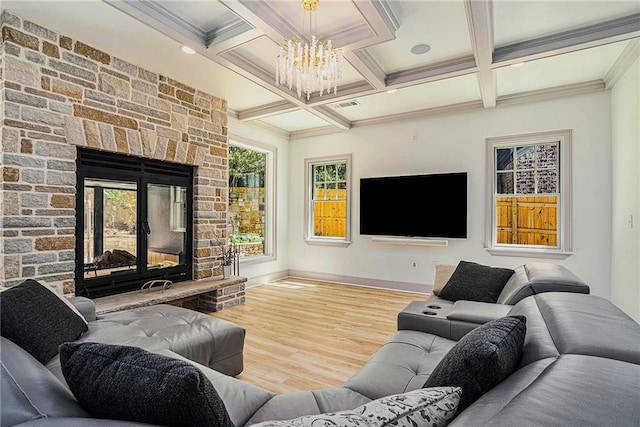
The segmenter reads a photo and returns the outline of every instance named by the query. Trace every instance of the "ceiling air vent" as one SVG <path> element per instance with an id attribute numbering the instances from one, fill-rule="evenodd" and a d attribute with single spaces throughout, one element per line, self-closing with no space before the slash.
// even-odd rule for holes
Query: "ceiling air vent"
<path id="1" fill-rule="evenodd" d="M 350 100 L 352 101 L 349 101 L 333 104 L 333 107 L 336 108 L 342 108 L 360 105 L 360 103 L 359 102 L 355 100 Z"/>

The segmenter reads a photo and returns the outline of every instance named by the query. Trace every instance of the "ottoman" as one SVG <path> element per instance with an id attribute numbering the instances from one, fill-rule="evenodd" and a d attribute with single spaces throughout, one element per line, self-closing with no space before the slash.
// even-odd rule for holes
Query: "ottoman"
<path id="1" fill-rule="evenodd" d="M 88 322 L 89 330 L 80 337 L 80 341 L 136 346 L 152 352 L 167 349 L 196 362 L 209 367 L 226 375 L 235 376 L 243 371 L 243 350 L 245 329 L 233 323 L 191 310 L 166 304 L 159 304 L 100 315 L 97 320 Z"/>

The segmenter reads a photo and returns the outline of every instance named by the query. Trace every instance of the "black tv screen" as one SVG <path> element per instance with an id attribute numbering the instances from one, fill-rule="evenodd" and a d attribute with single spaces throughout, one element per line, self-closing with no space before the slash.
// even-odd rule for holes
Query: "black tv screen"
<path id="1" fill-rule="evenodd" d="M 360 178 L 360 235 L 366 235 L 438 238 L 467 238 L 467 172 L 398 176 L 364 178 Z"/>

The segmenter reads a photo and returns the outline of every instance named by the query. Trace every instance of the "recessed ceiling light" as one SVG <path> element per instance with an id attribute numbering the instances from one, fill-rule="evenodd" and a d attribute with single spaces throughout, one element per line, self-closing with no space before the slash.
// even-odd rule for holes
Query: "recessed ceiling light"
<path id="1" fill-rule="evenodd" d="M 514 68 L 518 68 L 524 65 L 526 63 L 524 62 L 518 62 L 520 63 L 515 63 L 510 65 L 510 67 Z"/>
<path id="2" fill-rule="evenodd" d="M 421 44 L 417 44 L 411 48 L 411 53 L 418 55 L 424 54 L 430 51 L 431 50 L 431 46 L 429 44 L 425 43 L 419 43 Z"/>
<path id="3" fill-rule="evenodd" d="M 392 94 L 396 93 L 397 91 L 397 89 L 393 88 L 394 89 L 390 89 L 386 91 L 387 93 Z"/>
<path id="4" fill-rule="evenodd" d="M 184 53 L 189 54 L 195 54 L 196 52 L 195 50 L 187 46 L 183 45 L 182 47 L 181 45 L 181 49 Z"/>

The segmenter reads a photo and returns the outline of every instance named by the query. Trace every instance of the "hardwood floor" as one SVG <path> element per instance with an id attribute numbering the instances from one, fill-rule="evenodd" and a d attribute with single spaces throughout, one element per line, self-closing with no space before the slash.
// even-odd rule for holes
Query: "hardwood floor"
<path id="1" fill-rule="evenodd" d="M 244 349 L 245 368 L 238 378 L 277 393 L 295 392 L 342 385 L 349 378 L 358 371 L 380 346 L 395 332 L 397 315 L 409 302 L 426 298 L 425 294 L 409 293 L 318 282 L 299 279 L 285 279 L 247 289 L 246 294 L 246 304 L 210 314 L 233 322 L 246 328 L 247 332 Z"/>

